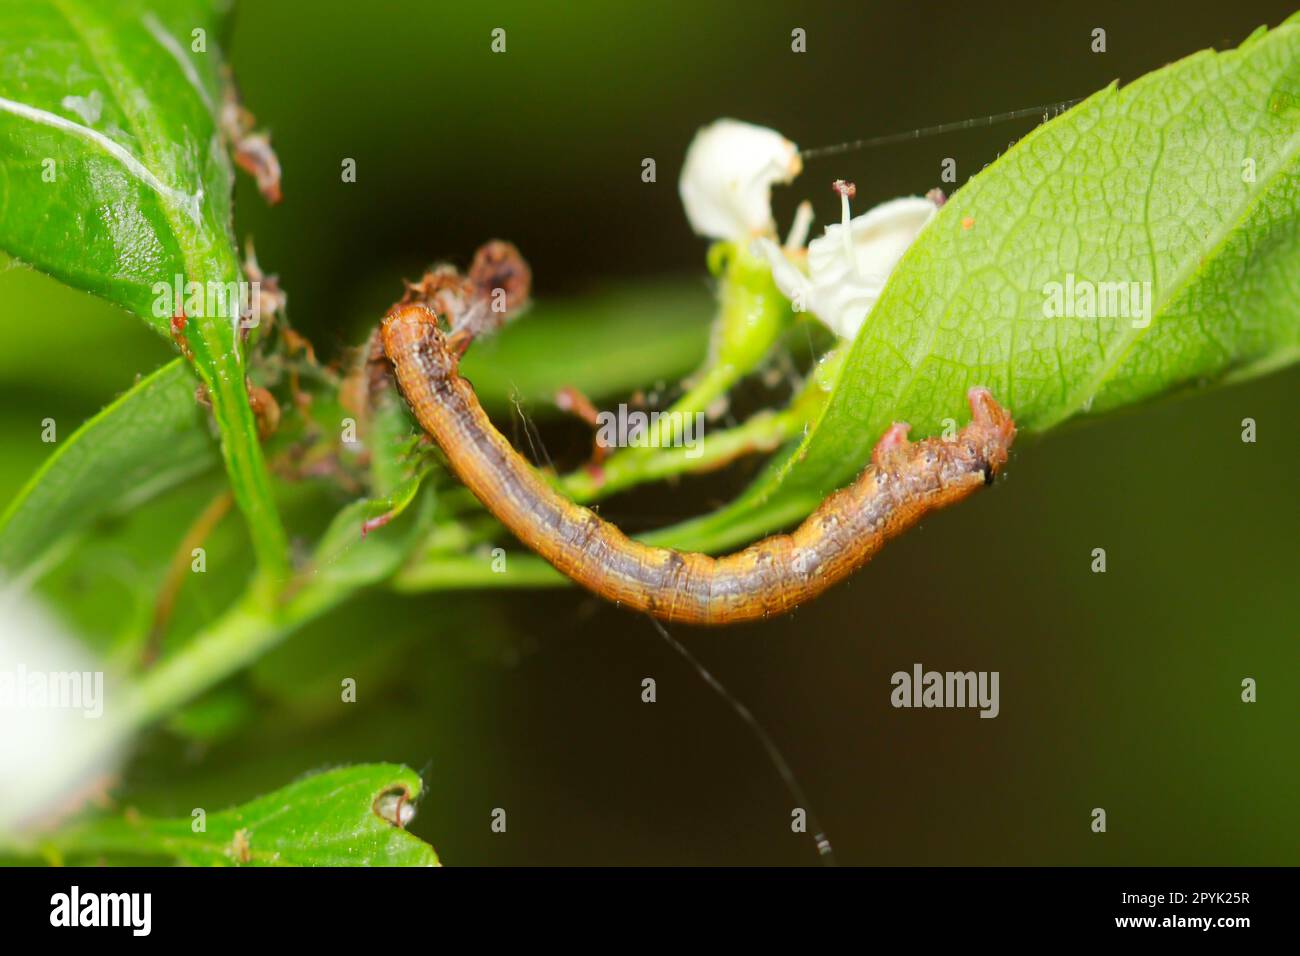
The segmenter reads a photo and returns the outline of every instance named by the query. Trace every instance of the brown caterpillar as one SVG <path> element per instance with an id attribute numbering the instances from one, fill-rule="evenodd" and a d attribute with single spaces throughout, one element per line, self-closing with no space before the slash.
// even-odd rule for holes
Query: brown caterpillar
<path id="1" fill-rule="evenodd" d="M 669 621 L 714 625 L 753 620 L 784 612 L 819 595 L 870 560 L 885 542 L 913 526 L 926 514 L 961 500 L 992 480 L 1005 461 L 1016 430 L 1010 415 L 982 387 L 969 390 L 972 420 L 953 440 L 930 438 L 913 444 L 906 439 L 907 425 L 896 422 L 875 445 L 871 462 L 852 485 L 831 495 L 791 534 L 770 536 L 736 553 L 719 557 L 648 546 L 629 539 L 619 529 L 559 494 L 529 466 L 490 422 L 469 382 L 458 374 L 459 355 L 438 326 L 434 313 L 420 303 L 395 305 L 383 321 L 381 332 L 385 352 L 395 369 L 399 386 L 418 421 L 443 450 L 456 474 L 489 511 L 529 547 L 570 578 L 604 598 Z"/>

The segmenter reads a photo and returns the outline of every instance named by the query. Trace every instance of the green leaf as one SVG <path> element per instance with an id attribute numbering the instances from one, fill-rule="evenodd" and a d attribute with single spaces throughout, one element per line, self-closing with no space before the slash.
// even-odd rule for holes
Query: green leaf
<path id="1" fill-rule="evenodd" d="M 193 240 L 199 238 L 219 256 L 229 247 L 230 165 L 223 149 L 213 143 L 216 110 L 220 104 L 215 22 L 209 2 L 92 4 L 71 0 L 35 0 L 29 3 L 8 3 L 0 11 L 0 209 L 0 243 L 7 251 L 74 286 L 98 293 L 146 320 L 160 334 L 168 338 L 170 313 L 155 314 L 153 283 L 192 273 Z M 209 54 L 190 52 L 191 30 L 207 30 Z M 221 268 L 195 278 L 221 278 Z"/>
<path id="2" fill-rule="evenodd" d="M 23 394 L 25 400 L 10 403 L 30 416 L 30 405 L 45 403 L 43 393 L 71 397 L 82 410 L 83 419 L 120 391 L 124 382 L 139 369 L 153 369 L 176 356 L 173 345 L 148 332 L 143 325 L 126 321 L 119 308 L 99 297 L 75 289 L 0 254 L 0 381 L 9 395 Z"/>
<path id="3" fill-rule="evenodd" d="M 417 499 L 425 474 L 422 468 L 403 482 L 389 495 L 356 501 L 342 509 L 335 517 L 322 538 L 308 572 L 314 585 L 328 585 L 325 591 L 345 593 L 381 580 L 394 572 L 410 552 L 432 517 L 433 503 L 431 494 L 424 496 L 414 511 L 408 514 L 408 509 Z"/>
<path id="4" fill-rule="evenodd" d="M 195 818 L 159 819 L 129 815 L 96 819 L 62 830 L 49 840 L 48 848 L 69 857 L 121 854 L 168 857 L 192 866 L 437 866 L 435 849 L 404 830 L 423 786 L 417 774 L 404 766 L 369 763 L 315 774 L 241 806 L 207 815 L 204 832 L 194 832 Z"/>
<path id="5" fill-rule="evenodd" d="M 148 376 L 58 444 L 52 454 L 0 516 L 0 571 L 14 575 L 31 564 L 63 537 L 109 511 L 125 507 L 212 466 L 217 454 L 194 397 L 196 380 L 182 360 L 175 360 Z"/>
<path id="6" fill-rule="evenodd" d="M 0 248 L 73 285 L 98 293 L 143 318 L 158 334 L 170 336 L 171 311 L 154 286 L 186 288 L 193 281 L 210 290 L 242 280 L 231 231 L 232 167 L 219 136 L 219 17 L 226 5 L 196 0 L 169 3 L 126 0 L 107 5 L 78 0 L 36 0 L 0 6 L 0 222 Z M 234 319 L 227 309 L 205 307 L 203 315 L 191 317 L 184 333 L 197 371 L 209 391 L 234 492 L 247 517 L 260 565 L 273 575 L 286 569 L 287 549 L 244 387 L 245 373 Z"/>
<path id="7" fill-rule="evenodd" d="M 1119 90 L 1111 86 L 1033 132 L 955 194 L 907 252 L 853 345 L 826 409 L 800 444 L 767 469 L 742 497 L 717 513 L 654 535 L 653 540 L 702 549 L 720 549 L 799 519 L 861 469 L 878 437 L 894 420 L 908 421 L 915 437 L 940 433 L 946 418 L 966 422 L 966 389 L 983 384 L 1014 412 L 1023 436 L 1042 432 L 1072 418 L 1110 411 L 1182 389 L 1246 378 L 1300 360 L 1300 22 L 1252 37 L 1235 52 L 1199 52 Z M 1074 282 L 1135 284 L 1150 291 L 1149 323 L 1109 310 L 1109 317 L 1044 317 L 1050 282 L 1065 284 L 1072 275 Z"/>
<path id="8" fill-rule="evenodd" d="M 572 385 L 596 402 L 626 394 L 631 389 L 660 381 L 671 382 L 699 366 L 708 344 L 711 320 L 716 306 L 706 284 L 692 286 L 679 283 L 647 283 L 572 300 L 541 302 L 497 336 L 476 343 L 466 354 L 462 369 L 486 407 L 495 410 L 508 409 L 513 398 L 536 405 L 529 409 L 530 416 L 547 413 L 559 388 Z"/>

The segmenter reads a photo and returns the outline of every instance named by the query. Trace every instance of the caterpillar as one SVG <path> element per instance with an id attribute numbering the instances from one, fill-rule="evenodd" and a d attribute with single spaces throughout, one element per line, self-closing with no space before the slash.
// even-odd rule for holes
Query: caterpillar
<path id="1" fill-rule="evenodd" d="M 381 324 L 382 346 L 416 420 L 441 448 L 459 479 L 520 541 L 574 581 L 602 597 L 669 622 L 720 625 L 766 618 L 811 600 L 867 563 L 886 542 L 915 525 L 924 515 L 962 500 L 992 480 L 1005 463 L 1016 429 L 1012 418 L 983 387 L 967 393 L 973 419 L 954 437 L 908 441 L 906 424 L 894 423 L 873 448 L 871 460 L 853 484 L 830 495 L 794 532 L 768 537 L 737 552 L 719 557 L 653 547 L 631 540 L 615 526 L 556 492 L 492 425 L 469 382 L 457 373 L 462 349 L 440 329 L 435 314 L 421 302 L 394 305 Z"/>

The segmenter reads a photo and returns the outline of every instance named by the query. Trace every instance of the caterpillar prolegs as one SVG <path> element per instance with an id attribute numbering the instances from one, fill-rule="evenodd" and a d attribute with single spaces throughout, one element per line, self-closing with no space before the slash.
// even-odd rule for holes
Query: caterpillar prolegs
<path id="1" fill-rule="evenodd" d="M 908 442 L 906 425 L 896 422 L 876 444 L 869 463 L 853 484 L 831 495 L 792 533 L 771 536 L 737 552 L 720 557 L 653 547 L 631 540 L 616 527 L 556 492 L 491 424 L 470 383 L 458 374 L 460 351 L 439 328 L 435 314 L 420 302 L 395 305 L 380 327 L 384 350 L 395 370 L 399 387 L 418 421 L 442 449 L 455 473 L 486 508 L 526 545 L 574 581 L 602 597 L 669 622 L 716 625 L 752 620 L 782 613 L 817 596 L 867 563 L 886 542 L 915 525 L 924 515 L 962 500 L 990 481 L 1005 463 L 1015 432 L 1014 421 L 985 388 L 972 388 L 968 394 L 973 419 L 954 437 Z"/>

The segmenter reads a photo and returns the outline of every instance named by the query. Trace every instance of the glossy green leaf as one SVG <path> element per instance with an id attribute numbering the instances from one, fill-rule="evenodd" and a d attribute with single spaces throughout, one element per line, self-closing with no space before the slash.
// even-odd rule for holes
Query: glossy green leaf
<path id="1" fill-rule="evenodd" d="M 169 3 L 127 0 L 106 4 L 77 0 L 36 0 L 0 6 L 0 248 L 75 286 L 98 293 L 141 317 L 159 334 L 169 336 L 174 305 L 160 291 L 199 282 L 205 291 L 228 288 L 242 279 L 231 231 L 232 167 L 218 130 L 221 4 L 196 0 Z M 255 549 L 265 570 L 283 571 L 287 550 L 244 388 L 245 373 L 232 311 L 207 296 L 202 314 L 191 316 L 184 332 L 196 369 L 209 391 L 235 495 L 248 519 Z"/>
<path id="2" fill-rule="evenodd" d="M 183 360 L 175 360 L 148 376 L 55 446 L 52 454 L 0 516 L 0 571 L 16 575 L 62 538 L 101 515 L 147 497 L 213 465 L 217 452 L 194 396 L 196 380 Z"/>
<path id="3" fill-rule="evenodd" d="M 168 857 L 184 864 L 202 866 L 438 866 L 434 849 L 402 828 L 410 820 L 423 785 L 416 773 L 400 765 L 368 764 L 327 771 L 306 778 L 240 806 L 206 815 L 203 832 L 195 832 L 196 818 L 157 819 L 133 815 L 99 818 L 60 831 L 49 843 L 50 848 L 68 857 L 124 854 Z"/>
<path id="4" fill-rule="evenodd" d="M 944 420 L 967 421 L 966 390 L 985 385 L 1014 412 L 1023 436 L 1039 433 L 1072 418 L 1106 412 L 1189 387 L 1239 380 L 1300 360 L 1300 22 L 1255 34 L 1236 51 L 1197 53 L 1122 88 L 1109 87 L 1032 133 L 958 191 L 908 250 L 853 345 L 828 406 L 801 443 L 768 469 L 740 499 L 719 512 L 653 536 L 683 547 L 719 549 L 797 520 L 861 469 L 879 435 L 895 420 L 908 421 L 917 437 L 942 432 Z M 1075 290 L 1075 313 L 1049 317 L 1054 282 Z M 1087 300 L 1081 283 L 1089 283 L 1096 295 L 1091 314 L 1077 314 Z M 1132 292 L 1127 313 L 1119 289 Z"/>
<path id="5" fill-rule="evenodd" d="M 96 292 L 145 319 L 160 334 L 168 337 L 169 312 L 156 313 L 154 283 L 193 273 L 196 237 L 218 257 L 217 266 L 200 278 L 222 278 L 229 261 L 230 163 L 215 137 L 215 112 L 220 102 L 216 26 L 210 2 L 90 4 L 80 0 L 35 0 L 0 7 L 0 243 L 8 252 L 78 288 Z M 204 29 L 207 54 L 191 52 L 191 33 Z"/>

